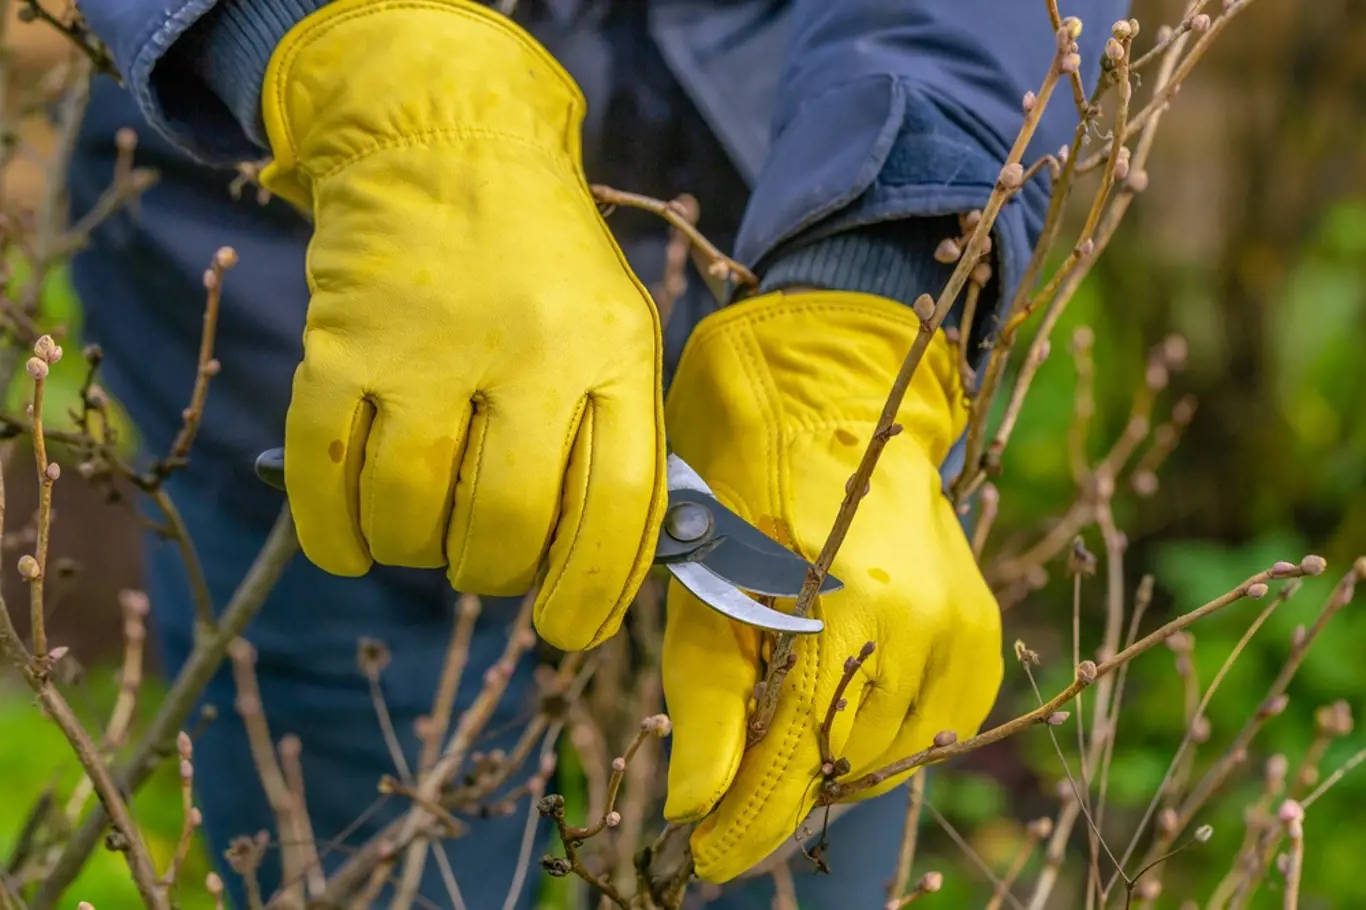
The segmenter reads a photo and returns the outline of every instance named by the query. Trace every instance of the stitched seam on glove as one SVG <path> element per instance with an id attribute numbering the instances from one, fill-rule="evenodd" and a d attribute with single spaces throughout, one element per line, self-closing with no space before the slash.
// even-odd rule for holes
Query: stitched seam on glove
<path id="1" fill-rule="evenodd" d="M 467 500 L 472 504 L 479 502 L 478 487 L 483 475 L 483 465 L 491 413 L 487 410 L 480 424 L 478 440 L 472 440 L 477 447 L 477 453 L 474 468 L 473 486 Z M 451 578 L 457 577 L 464 564 L 465 557 L 473 532 L 475 513 L 472 505 L 468 524 L 462 537 L 462 545 L 458 561 L 450 561 L 448 556 L 449 567 L 448 572 Z M 456 460 L 453 474 L 458 477 L 459 466 L 464 463 L 468 453 L 468 447 L 472 441 L 468 434 L 479 410 L 473 400 L 470 415 L 470 423 L 466 427 L 466 439 L 456 449 Z M 452 493 L 459 483 L 458 478 L 452 488 Z M 477 400 L 482 400 L 487 405 L 487 399 L 480 396 Z M 448 524 L 447 535 L 450 529 Z"/>
<path id="2" fill-rule="evenodd" d="M 463 140 L 491 139 L 512 143 L 542 154 L 550 164 L 562 167 L 572 175 L 576 168 L 571 158 L 563 151 L 528 140 L 520 135 L 476 127 L 452 127 L 417 131 L 380 139 L 323 171 L 314 173 L 302 161 L 294 166 L 317 182 L 322 182 L 340 173 L 357 163 L 382 152 L 403 148 L 424 147 L 436 149 L 444 147 L 454 148 Z"/>
<path id="3" fill-rule="evenodd" d="M 579 503 L 580 522 L 575 526 L 573 537 L 569 545 L 571 555 L 577 543 L 583 524 L 588 486 L 591 480 L 593 442 L 591 437 L 594 427 L 592 400 L 592 394 L 587 394 L 580 402 L 568 429 L 562 448 L 562 463 L 568 465 L 572 455 L 574 445 L 580 434 L 586 431 L 589 435 L 585 444 L 588 449 L 589 464 L 585 475 L 590 479 L 584 486 L 584 491 Z M 538 595 L 538 601 L 543 605 L 551 599 L 564 576 L 562 572 L 551 584 L 549 589 L 543 588 Z M 551 539 L 558 528 L 562 514 L 562 510 L 551 529 Z M 572 560 L 567 556 L 565 562 L 568 563 Z M 563 503 L 563 491 L 561 497 L 561 507 Z M 601 634 L 601 628 L 594 635 Z"/>
<path id="4" fill-rule="evenodd" d="M 665 471 L 665 448 L 663 407 L 661 395 L 656 395 L 654 404 L 656 425 L 656 443 L 655 486 L 649 509 L 649 520 L 635 558 L 636 571 L 627 578 L 627 587 L 604 622 L 595 632 L 585 650 L 601 643 L 608 628 L 615 628 L 651 568 L 645 554 L 653 552 L 667 501 L 668 492 L 664 481 Z M 580 169 L 577 178 L 598 228 L 622 269 L 640 294 L 641 301 L 652 315 L 654 350 L 654 382 L 656 389 L 663 389 L 663 338 L 658 311 L 653 298 L 633 270 L 593 199 L 585 177 Z"/>
<path id="5" fill-rule="evenodd" d="M 761 463 L 775 463 L 782 458 L 782 416 L 775 403 L 778 399 L 777 387 L 771 371 L 763 358 L 758 340 L 752 329 L 752 322 L 745 320 L 737 324 L 744 330 L 729 336 L 730 345 L 751 379 L 750 388 L 762 388 L 764 394 L 755 396 L 764 424 L 764 459 Z M 768 476 L 768 509 L 776 513 L 782 506 L 781 487 L 773 473 Z"/>
<path id="6" fill-rule="evenodd" d="M 756 297 L 718 311 L 699 324 L 690 345 L 700 345 L 712 335 L 737 323 L 752 324 L 782 318 L 797 312 L 857 313 L 892 325 L 919 329 L 919 321 L 915 314 L 894 301 L 857 292 L 812 291 L 794 292 L 779 292 L 785 299 L 781 303 Z M 789 299 L 799 294 L 825 298 L 819 301 Z M 843 302 L 828 299 L 832 294 L 851 298 Z M 683 372 L 681 363 L 678 372 Z"/>
<path id="7" fill-rule="evenodd" d="M 756 298 L 720 311 L 707 319 L 717 321 L 709 326 L 705 320 L 695 332 L 696 340 L 689 343 L 700 345 L 711 335 L 738 323 L 751 326 L 785 317 L 795 313 L 853 313 L 894 326 L 919 329 L 920 322 L 917 317 L 895 301 L 858 292 L 804 291 L 799 294 L 826 298 L 834 293 L 849 300 L 766 301 Z M 968 415 L 964 406 L 965 398 L 957 369 L 949 369 L 946 375 L 934 375 L 943 387 L 947 405 L 951 409 L 952 437 L 957 438 L 966 426 Z M 916 374 L 929 369 L 925 363 L 935 346 L 947 343 L 942 331 L 937 331 Z M 913 380 L 906 396 L 918 395 Z M 791 292 L 784 292 L 786 297 L 796 296 Z M 756 303 L 754 310 L 743 309 Z"/>
<path id="8" fill-rule="evenodd" d="M 710 844 L 710 848 L 697 857 L 704 865 L 712 857 L 727 852 L 745 836 L 750 825 L 765 809 L 781 781 L 786 777 L 804 732 L 811 722 L 813 697 L 807 697 L 808 691 L 813 693 L 823 655 L 823 644 L 819 635 L 798 644 L 801 664 L 800 685 L 789 685 L 784 697 L 801 699 L 794 716 L 781 733 L 781 738 L 763 777 L 741 805 L 723 837 Z M 734 316 L 736 333 L 716 336 L 729 343 L 751 378 L 751 388 L 762 387 L 765 394 L 758 396 L 764 427 L 765 463 L 775 463 L 778 469 L 769 474 L 769 494 L 772 510 L 785 522 L 791 523 L 779 475 L 786 474 L 787 458 L 783 438 L 783 415 L 775 404 L 779 399 L 777 385 L 763 358 L 753 326 L 768 314 L 750 311 Z M 819 597 L 813 612 L 820 617 Z M 714 798 L 717 802 L 725 796 L 723 791 Z M 769 730 L 770 737 L 777 731 Z M 710 338 L 700 340 L 705 344 Z"/>

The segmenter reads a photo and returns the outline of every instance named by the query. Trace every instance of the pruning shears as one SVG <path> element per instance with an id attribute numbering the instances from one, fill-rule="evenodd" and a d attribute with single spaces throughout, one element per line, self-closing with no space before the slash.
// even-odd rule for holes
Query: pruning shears
<path id="1" fill-rule="evenodd" d="M 667 458 L 668 503 L 656 547 L 654 562 L 664 566 L 688 591 L 716 611 L 746 625 L 779 633 L 809 634 L 821 631 L 824 623 L 817 618 L 793 616 L 760 603 L 747 594 L 789 598 L 798 596 L 811 564 L 758 530 L 717 500 L 705 481 L 675 453 Z M 284 449 L 276 448 L 260 453 L 255 462 L 256 476 L 272 487 L 284 491 Z M 819 592 L 830 593 L 843 588 L 842 582 L 827 573 Z"/>

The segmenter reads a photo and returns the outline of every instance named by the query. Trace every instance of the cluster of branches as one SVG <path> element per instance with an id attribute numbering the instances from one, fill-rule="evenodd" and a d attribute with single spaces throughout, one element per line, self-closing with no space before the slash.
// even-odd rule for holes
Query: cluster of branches
<path id="1" fill-rule="evenodd" d="M 500 657 L 479 679 L 469 679 L 469 647 L 482 606 L 476 597 L 461 597 L 430 711 L 418 724 L 419 755 L 405 755 L 383 694 L 390 653 L 382 641 L 357 642 L 357 671 L 366 681 L 394 769 L 376 783 L 376 801 L 403 800 L 404 813 L 360 848 L 313 836 L 298 736 L 270 728 L 245 631 L 298 546 L 287 510 L 227 604 L 214 604 L 191 540 L 164 483 L 190 456 L 211 381 L 222 369 L 213 352 L 222 287 L 237 255 L 221 249 L 205 271 L 205 310 L 198 369 L 177 441 L 146 469 L 122 455 L 97 378 L 99 350 L 85 351 L 89 371 L 71 432 L 45 428 L 45 382 L 63 352 L 55 337 L 38 332 L 40 282 L 108 214 L 149 186 L 154 176 L 132 166 L 135 136 L 122 134 L 116 181 L 92 216 L 61 230 L 61 170 L 100 50 L 75 18 L 44 16 L 81 45 L 58 84 L 63 144 L 37 227 L 9 217 L 0 240 L 28 259 L 34 277 L 0 301 L 6 335 L 0 378 L 15 373 L 25 350 L 32 403 L 24 415 L 1 415 L 7 467 L 20 436 L 30 441 L 40 497 L 26 552 L 15 564 L 30 593 L 28 637 L 21 635 L 0 603 L 0 649 L 66 739 L 85 773 L 64 800 L 41 794 L 0 877 L 0 908 L 55 908 L 100 842 L 121 854 L 145 907 L 171 908 L 186 888 L 202 889 L 223 906 L 223 879 L 180 880 L 203 816 L 194 798 L 194 741 L 211 716 L 196 716 L 197 698 L 221 664 L 230 664 L 256 771 L 275 818 L 275 832 L 241 832 L 223 859 L 243 883 L 250 908 L 414 907 L 428 861 L 439 870 L 451 908 L 465 905 L 445 851 L 487 817 L 523 814 L 526 831 L 504 906 L 514 907 L 535 870 L 581 882 L 603 905 L 628 910 L 677 910 L 693 882 L 685 826 L 660 825 L 659 739 L 670 735 L 657 664 L 663 606 L 659 580 L 647 582 L 631 612 L 626 632 L 593 652 L 564 654 L 540 666 L 530 718 L 509 750 L 480 750 L 516 665 L 533 651 L 529 598 L 517 614 Z M 1155 580 L 1145 576 L 1131 592 L 1124 568 L 1126 541 L 1111 507 L 1124 482 L 1136 496 L 1154 495 L 1158 470 L 1195 414 L 1193 399 L 1179 398 L 1157 417 L 1171 377 L 1185 365 L 1185 342 L 1173 335 L 1154 345 L 1123 430 L 1099 460 L 1089 458 L 1094 412 L 1090 330 L 1077 330 L 1069 345 L 1078 378 L 1074 424 L 1067 440 L 1077 498 L 1034 542 L 986 555 L 1000 496 L 992 483 L 1063 311 L 1148 179 L 1145 167 L 1163 111 L 1214 40 L 1253 0 L 1189 1 L 1182 19 L 1147 41 L 1134 19 L 1112 24 L 1095 92 L 1084 93 L 1076 42 L 1083 23 L 1060 15 L 1054 0 L 1042 0 L 1052 18 L 1056 51 L 1036 90 L 1023 96 L 1021 128 L 985 206 L 962 217 L 959 235 L 945 238 L 936 255 L 956 266 L 941 294 L 914 302 L 922 327 L 890 392 L 879 422 L 794 610 L 807 614 L 867 490 L 879 457 L 898 432 L 894 417 L 929 342 L 954 306 L 962 306 L 960 326 L 994 318 L 984 349 L 969 349 L 968 333 L 950 333 L 973 402 L 964 468 L 950 486 L 961 510 L 980 505 L 971 543 L 1004 609 L 1013 609 L 1040 588 L 1059 561 L 1073 582 L 1072 682 L 1047 696 L 1033 677 L 1041 657 L 1021 641 L 1014 650 L 1038 707 L 965 739 L 944 730 L 919 752 L 853 779 L 825 740 L 823 768 L 811 769 L 823 812 L 834 815 L 850 797 L 895 777 L 908 778 L 912 798 L 887 907 L 900 908 L 940 889 L 944 875 L 915 869 L 922 814 L 928 811 L 968 853 L 992 887 L 991 908 L 1022 907 L 1020 874 L 1040 850 L 1043 859 L 1026 904 L 1040 910 L 1059 883 L 1079 819 L 1084 821 L 1085 880 L 1077 885 L 1087 907 L 1150 905 L 1161 889 L 1162 861 L 1211 837 L 1198 814 L 1248 760 L 1250 742 L 1266 721 L 1285 709 L 1289 684 L 1313 644 L 1366 576 L 1366 558 L 1344 575 L 1312 625 L 1297 632 L 1281 672 L 1232 744 L 1198 775 L 1195 756 L 1211 736 L 1205 711 L 1229 668 L 1273 611 L 1295 595 L 1301 577 L 1326 571 L 1319 556 L 1273 564 L 1219 597 L 1141 635 Z M 76 658 L 46 635 L 53 492 L 62 476 L 57 451 L 90 483 L 152 498 L 187 567 L 197 619 L 193 651 L 144 726 L 135 730 L 150 602 L 138 591 L 122 596 L 125 644 L 118 697 L 107 718 L 82 717 L 68 702 Z M 920 770 L 1036 728 L 1051 738 L 1064 771 L 1057 814 L 1030 822 L 1018 854 L 1005 870 L 991 869 L 933 807 Z M 1303 866 L 1305 814 L 1366 752 L 1318 780 L 1325 747 L 1351 730 L 1351 713 L 1338 704 L 1319 711 L 1314 741 L 1292 776 L 1286 756 L 1272 757 L 1233 864 L 1208 906 L 1244 906 L 1274 867 L 1293 907 Z M 1157 792 L 1121 850 L 1106 833 L 1106 798 L 1128 665 L 1163 643 L 1174 653 L 1186 693 L 1186 733 Z M 645 207 L 673 225 L 667 272 L 655 295 L 663 318 L 684 287 L 690 259 L 713 288 L 754 284 L 754 276 L 703 239 L 691 197 L 664 202 L 595 186 L 600 205 Z M 1022 187 L 1047 173 L 1053 191 L 1042 236 L 1018 290 L 995 318 L 977 311 L 992 272 L 991 237 L 1000 210 Z M 130 806 L 131 795 L 165 762 L 178 762 L 184 824 L 171 860 L 158 869 Z M 1203 687 L 1192 669 L 1193 623 L 1248 599 L 1266 603 L 1215 677 Z M 749 726 L 751 744 L 765 737 L 789 667 L 793 640 L 777 636 Z M 1093 528 L 1104 542 L 1104 621 L 1099 651 L 1082 656 L 1083 594 L 1101 562 L 1082 542 Z M 1071 144 L 1028 163 L 1023 159 L 1048 104 L 1073 104 L 1079 120 Z M 804 826 L 786 849 L 749 874 L 773 876 L 780 908 L 795 908 L 791 863 L 821 858 Z M 549 786 L 566 740 L 583 770 L 588 799 L 583 819 Z M 1076 235 L 1062 247 L 1067 212 L 1088 176 L 1095 182 Z M 531 855 L 544 818 L 558 834 L 559 850 L 538 860 Z M 278 850 L 282 884 L 265 894 L 259 874 L 271 850 Z M 871 642 L 846 662 L 846 685 L 873 651 Z M 1071 761 L 1056 734 L 1070 722 L 1077 732 Z M 479 686 L 467 710 L 454 712 L 462 686 Z M 988 406 L 1004 394 L 1004 418 L 990 425 Z M 827 731 L 844 702 L 836 695 L 819 729 Z M 1016 339 L 1030 326 L 1034 334 L 1020 358 Z M 1147 102 L 1133 100 L 1140 73 L 1145 75 Z M 14 116 L 0 108 L 7 135 Z"/>

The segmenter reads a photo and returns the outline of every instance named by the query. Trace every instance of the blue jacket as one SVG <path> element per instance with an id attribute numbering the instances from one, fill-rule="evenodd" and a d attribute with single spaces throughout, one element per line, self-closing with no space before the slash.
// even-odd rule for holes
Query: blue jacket
<path id="1" fill-rule="evenodd" d="M 865 290 L 905 300 L 941 284 L 947 273 L 928 254 L 955 224 L 951 216 L 983 205 L 1021 121 L 1021 97 L 1042 80 L 1055 46 L 1044 0 L 524 0 L 517 15 L 578 79 L 590 102 L 584 145 L 590 179 L 666 197 L 688 190 L 701 198 L 704 230 L 760 273 L 767 287 L 796 282 Z M 273 515 L 279 500 L 251 481 L 251 456 L 279 440 L 307 302 L 302 265 L 308 227 L 284 205 L 230 199 L 228 162 L 262 157 L 255 93 L 273 42 L 321 0 L 82 0 L 82 9 L 124 73 L 128 93 L 102 79 L 94 90 L 69 177 L 74 211 L 91 207 L 113 171 L 115 129 L 133 125 L 142 137 L 137 160 L 162 170 L 162 181 L 137 205 L 106 221 L 73 266 L 73 279 L 86 305 L 89 332 L 106 350 L 107 381 L 143 429 L 150 451 L 163 450 L 173 436 L 193 377 L 203 290 L 199 279 L 216 246 L 232 244 L 243 261 L 227 282 L 218 348 L 225 370 L 214 384 L 192 474 L 228 507 Z M 1004 210 L 996 227 L 997 301 L 1014 288 L 1037 237 L 1047 200 L 1046 182 L 1036 181 Z M 1063 13 L 1082 17 L 1086 83 L 1093 84 L 1108 26 L 1127 12 L 1127 0 L 1063 0 Z M 625 213 L 612 218 L 629 256 L 648 283 L 658 271 L 664 234 L 654 222 Z M 1045 116 L 1026 161 L 1069 142 L 1077 115 L 1063 90 Z M 695 321 L 714 305 L 698 290 L 680 304 L 667 330 L 670 365 Z"/>

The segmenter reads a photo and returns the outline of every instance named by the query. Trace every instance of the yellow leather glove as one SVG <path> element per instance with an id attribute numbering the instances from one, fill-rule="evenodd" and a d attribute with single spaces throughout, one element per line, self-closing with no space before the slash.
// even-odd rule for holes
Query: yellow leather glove
<path id="1" fill-rule="evenodd" d="M 953 507 L 941 491 L 939 466 L 966 423 L 966 409 L 951 350 L 942 335 L 935 335 L 897 417 L 905 430 L 889 442 L 832 570 L 845 587 L 815 604 L 825 631 L 801 639 L 767 738 L 746 753 L 746 724 L 762 669 L 763 634 L 708 609 L 675 583 L 670 590 L 663 660 L 665 695 L 674 730 L 665 814 L 671 821 L 701 821 L 691 840 L 698 875 L 722 883 L 753 867 L 791 836 L 814 805 L 822 773 L 818 731 L 845 665 L 869 640 L 877 646 L 846 691 L 847 708 L 835 715 L 831 740 L 834 756 L 848 758 L 853 778 L 923 749 L 944 729 L 965 737 L 975 734 L 995 699 L 1003 670 L 998 606 L 982 578 Z M 766 294 L 720 311 L 701 322 L 685 350 L 665 408 L 674 450 L 697 470 L 724 503 L 780 541 L 813 559 L 823 543 L 919 324 L 910 308 L 864 294 L 810 291 Z M 882 794 L 907 779 L 903 774 L 856 798 Z"/>
<path id="2" fill-rule="evenodd" d="M 602 221 L 582 171 L 579 136 L 585 104 L 577 85 L 546 51 L 507 18 L 464 0 L 339 0 L 308 16 L 290 31 L 272 56 L 262 94 L 264 119 L 274 157 L 262 180 L 268 189 L 312 214 L 315 228 L 306 259 L 310 293 L 303 361 L 295 376 L 285 435 L 285 477 L 303 552 L 326 572 L 354 577 L 379 564 L 446 569 L 453 588 L 480 595 L 520 595 L 543 577 L 534 618 L 541 636 L 563 649 L 587 648 L 612 634 L 649 567 L 665 497 L 660 328 L 655 307 Z"/>

